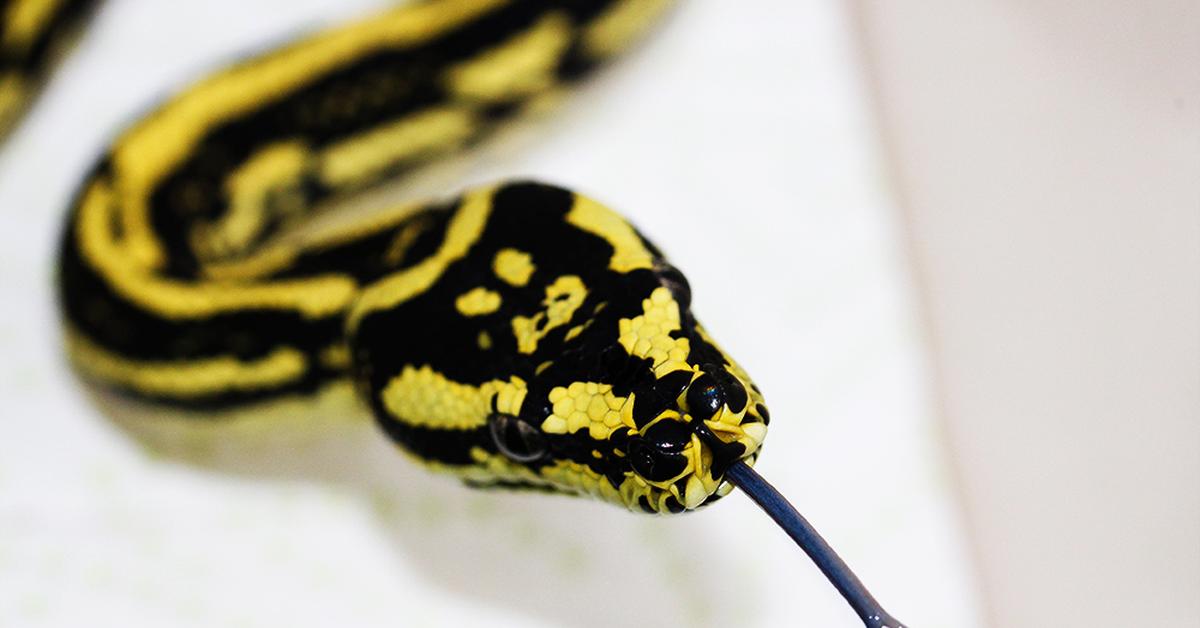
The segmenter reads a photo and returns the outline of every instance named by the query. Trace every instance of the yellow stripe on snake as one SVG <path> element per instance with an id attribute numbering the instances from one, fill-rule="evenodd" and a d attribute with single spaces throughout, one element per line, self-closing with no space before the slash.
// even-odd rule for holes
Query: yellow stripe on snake
<path id="1" fill-rule="evenodd" d="M 765 435 L 768 415 L 757 387 L 692 316 L 688 282 L 627 220 L 589 198 L 547 184 L 509 181 L 316 234 L 300 228 L 315 217 L 314 207 L 473 145 L 509 119 L 577 80 L 636 40 L 669 4 L 663 0 L 436 0 L 410 4 L 239 63 L 182 92 L 124 132 L 81 184 L 60 244 L 60 292 L 70 355 L 87 379 L 136 396 L 179 406 L 219 408 L 310 392 L 333 380 L 351 377 L 385 433 L 418 459 L 478 486 L 535 487 L 596 497 L 652 513 L 696 509 L 731 490 L 724 473 L 737 461 L 754 462 Z M 46 55 L 88 3 L 47 0 L 9 2 L 3 18 L 7 71 L 0 80 L 0 106 L 22 102 L 45 69 Z"/>

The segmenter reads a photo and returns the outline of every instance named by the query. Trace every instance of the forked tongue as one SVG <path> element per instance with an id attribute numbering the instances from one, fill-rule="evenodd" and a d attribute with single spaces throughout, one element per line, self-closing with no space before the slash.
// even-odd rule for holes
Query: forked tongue
<path id="1" fill-rule="evenodd" d="M 813 561 L 869 628 L 904 628 L 903 624 L 884 610 L 853 572 L 812 526 L 771 484 L 744 462 L 739 460 L 727 470 L 725 477 L 744 492 L 786 532 Z"/>

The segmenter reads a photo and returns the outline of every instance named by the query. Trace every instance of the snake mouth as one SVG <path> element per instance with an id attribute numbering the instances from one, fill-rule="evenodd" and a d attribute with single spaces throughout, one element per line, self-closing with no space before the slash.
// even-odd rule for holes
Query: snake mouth
<path id="1" fill-rule="evenodd" d="M 646 512 L 675 513 L 696 509 L 718 498 L 730 490 L 725 477 L 728 470 L 746 455 L 746 448 L 739 442 L 725 442 L 701 421 L 672 413 L 621 440 L 619 462 L 613 468 L 617 472 L 613 485 L 615 489 L 632 491 L 630 495 L 622 495 L 626 503 L 631 506 L 640 505 Z"/>

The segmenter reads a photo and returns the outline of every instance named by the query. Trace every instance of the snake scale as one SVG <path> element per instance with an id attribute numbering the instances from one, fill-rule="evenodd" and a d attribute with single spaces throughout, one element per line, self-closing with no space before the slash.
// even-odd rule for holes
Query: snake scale
<path id="1" fill-rule="evenodd" d="M 758 387 L 692 315 L 689 281 L 629 221 L 596 201 L 566 189 L 532 181 L 507 182 L 464 192 L 453 199 L 407 205 L 324 230 L 305 230 L 326 204 L 476 144 L 513 117 L 538 107 L 638 40 L 670 4 L 669 0 L 425 0 L 396 8 L 238 63 L 180 92 L 120 134 L 80 185 L 60 240 L 58 276 L 68 354 L 84 378 L 116 391 L 174 406 L 219 409 L 312 391 L 349 377 L 385 433 L 420 463 L 480 487 L 535 488 L 593 497 L 650 513 L 679 513 L 710 504 L 739 484 L 761 503 L 749 468 L 760 452 L 770 417 Z M 0 5 L 0 123 L 13 123 L 93 3 L 88 0 L 10 0 Z"/>

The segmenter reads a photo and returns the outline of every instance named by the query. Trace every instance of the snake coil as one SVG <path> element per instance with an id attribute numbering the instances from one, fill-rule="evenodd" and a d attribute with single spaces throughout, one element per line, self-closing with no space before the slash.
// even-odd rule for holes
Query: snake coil
<path id="1" fill-rule="evenodd" d="M 646 512 L 677 513 L 702 507 L 741 485 L 808 551 L 869 626 L 898 626 L 800 516 L 750 469 L 764 440 L 769 415 L 757 386 L 692 315 L 690 287 L 684 275 L 623 217 L 583 195 L 537 182 L 514 182 L 470 190 L 451 200 L 406 206 L 332 228 L 312 228 L 319 206 L 478 143 L 508 119 L 539 106 L 641 37 L 669 0 L 427 0 L 326 32 L 228 68 L 178 94 L 122 134 L 81 184 L 61 239 L 58 280 L 69 355 L 86 378 L 118 391 L 177 406 L 215 408 L 269 401 L 351 377 L 385 433 L 418 461 L 482 487 L 534 487 L 596 497 Z M 12 0 L 0 3 L 0 123 L 8 125 L 31 98 L 51 61 L 92 3 L 88 0 Z"/>

